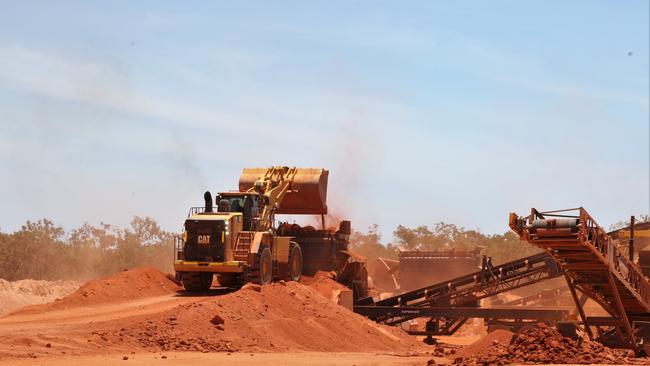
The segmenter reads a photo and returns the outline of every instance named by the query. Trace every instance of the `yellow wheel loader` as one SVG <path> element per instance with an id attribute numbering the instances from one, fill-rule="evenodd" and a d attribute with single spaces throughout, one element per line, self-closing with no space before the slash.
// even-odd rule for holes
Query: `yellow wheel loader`
<path id="1" fill-rule="evenodd" d="M 326 200 L 328 171 L 324 169 L 302 169 L 276 166 L 269 168 L 245 168 L 239 180 L 239 190 L 234 192 L 223 192 L 216 195 L 214 204 L 210 192 L 204 194 L 205 206 L 191 208 L 185 223 L 182 238 L 176 242 L 174 264 L 176 276 L 188 291 L 204 291 L 210 288 L 215 273 L 221 286 L 236 286 L 249 282 L 265 284 L 282 279 L 299 281 L 304 269 L 310 274 L 319 270 L 334 271 L 342 282 L 356 289 L 355 297 L 364 296 L 367 291 L 367 278 L 364 260 L 350 254 L 347 247 L 350 233 L 350 221 L 343 221 L 337 231 L 284 224 L 274 227 L 275 214 L 308 215 L 320 215 L 324 227 L 324 216 L 327 212 Z"/>

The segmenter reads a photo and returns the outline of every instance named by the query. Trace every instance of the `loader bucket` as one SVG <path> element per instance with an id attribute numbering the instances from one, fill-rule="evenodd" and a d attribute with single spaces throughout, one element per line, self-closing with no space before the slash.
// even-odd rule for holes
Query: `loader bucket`
<path id="1" fill-rule="evenodd" d="M 285 196 L 276 212 L 279 214 L 327 214 L 326 198 L 327 192 L 328 170 L 324 169 L 298 168 L 291 184 L 290 190 Z M 239 180 L 239 191 L 246 191 L 253 187 L 256 181 L 265 175 L 269 170 L 275 168 L 245 168 Z"/>

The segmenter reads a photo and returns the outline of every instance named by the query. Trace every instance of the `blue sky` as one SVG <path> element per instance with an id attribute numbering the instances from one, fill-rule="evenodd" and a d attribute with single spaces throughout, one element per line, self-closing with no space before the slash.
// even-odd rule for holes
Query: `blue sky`
<path id="1" fill-rule="evenodd" d="M 603 226 L 649 210 L 649 10 L 647 1 L 617 1 L 313 2 L 85 2 L 7 2 L 0 18 L 0 229 L 13 232 L 26 220 L 47 217 L 69 229 L 86 222 L 125 225 L 133 215 L 152 216 L 167 230 L 178 230 L 190 205 L 200 204 L 203 190 L 234 190 L 242 167 L 281 165 L 330 168 L 329 204 L 334 215 L 349 218 L 360 231 L 377 222 L 387 242 L 397 224 L 412 226 L 446 221 L 487 233 L 505 233 L 507 212 L 585 206 Z"/>

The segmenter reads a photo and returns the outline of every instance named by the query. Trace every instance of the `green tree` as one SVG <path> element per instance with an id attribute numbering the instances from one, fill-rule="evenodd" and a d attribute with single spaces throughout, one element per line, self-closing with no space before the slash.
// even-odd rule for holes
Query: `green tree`
<path id="1" fill-rule="evenodd" d="M 485 235 L 476 230 L 467 230 L 454 224 L 439 222 L 430 227 L 425 225 L 414 228 L 410 228 L 400 225 L 396 229 L 393 234 L 397 243 L 408 250 L 436 251 L 453 250 L 471 250 L 482 246 L 484 255 L 491 256 L 495 264 L 506 262 L 540 252 L 540 250 L 525 242 L 520 241 L 517 235 L 511 232 L 507 232 L 501 235 Z"/>
<path id="2" fill-rule="evenodd" d="M 378 230 L 378 225 L 374 224 L 368 228 L 367 234 L 356 231 L 353 232 L 350 239 L 350 249 L 363 256 L 369 261 L 378 257 L 392 258 L 396 258 L 396 252 L 394 247 L 390 244 L 386 245 L 382 245 L 381 240 L 381 236 Z"/>
<path id="3" fill-rule="evenodd" d="M 142 266 L 153 266 L 164 271 L 172 271 L 173 234 L 162 230 L 152 218 L 134 217 L 128 228 L 123 229 L 103 223 L 98 226 L 93 226 L 87 223 L 73 230 L 66 236 L 64 230 L 47 219 L 43 219 L 36 222 L 27 221 L 20 230 L 10 234 L 0 232 L 0 278 L 15 280 L 28 278 L 39 279 L 49 279 L 72 278 L 84 280 L 94 277 L 111 273 L 124 269 Z"/>
<path id="4" fill-rule="evenodd" d="M 64 230 L 60 227 L 54 225 L 52 221 L 46 219 L 42 219 L 35 222 L 27 221 L 20 230 L 10 235 L 3 235 L 3 244 L 0 248 L 0 277 L 10 280 L 26 278 L 45 279 L 56 277 L 63 267 L 67 266 L 66 260 L 69 256 L 62 241 Z"/>

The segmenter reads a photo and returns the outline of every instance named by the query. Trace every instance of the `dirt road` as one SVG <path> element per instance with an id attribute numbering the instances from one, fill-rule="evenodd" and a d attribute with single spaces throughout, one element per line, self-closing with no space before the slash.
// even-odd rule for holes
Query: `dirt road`
<path id="1" fill-rule="evenodd" d="M 129 366 L 169 365 L 180 366 L 191 366 L 199 364 L 205 366 L 245 366 L 253 364 L 297 366 L 309 365 L 316 366 L 348 366 L 352 365 L 363 366 L 386 366 L 390 365 L 417 366 L 425 366 L 432 356 L 414 356 L 404 357 L 392 355 L 371 353 L 329 353 L 315 352 L 293 353 L 212 353 L 184 352 L 174 352 L 170 353 L 140 353 L 124 355 L 118 354 L 74 357 L 57 356 L 45 358 L 39 358 L 37 364 L 44 366 L 58 366 L 81 365 L 108 366 L 112 365 Z M 15 359 L 2 361 L 3 366 L 23 366 L 36 364 L 34 359 Z M 125 355 L 128 359 L 124 360 Z"/>
<path id="2" fill-rule="evenodd" d="M 77 307 L 40 313 L 18 313 L 4 318 L 0 318 L 0 332 L 11 330 L 49 328 L 55 325 L 89 324 L 141 315 L 153 314 L 161 312 L 182 304 L 197 301 L 208 298 L 210 296 L 180 297 L 174 294 L 146 298 L 123 302 L 100 305 L 92 307 Z"/>
<path id="3" fill-rule="evenodd" d="M 68 309 L 24 314 L 19 313 L 0 318 L 0 352 L 0 360 L 3 364 L 7 362 L 6 357 L 39 357 L 55 355 L 76 354 L 91 354 L 106 351 L 107 345 L 99 338 L 93 336 L 93 329 L 98 325 L 113 322 L 123 322 L 127 324 L 129 319 L 160 313 L 180 305 L 202 300 L 210 296 L 190 297 L 180 297 L 174 294 L 166 295 L 90 307 L 76 307 Z M 120 347 L 113 346 L 109 349 L 120 350 Z"/>

